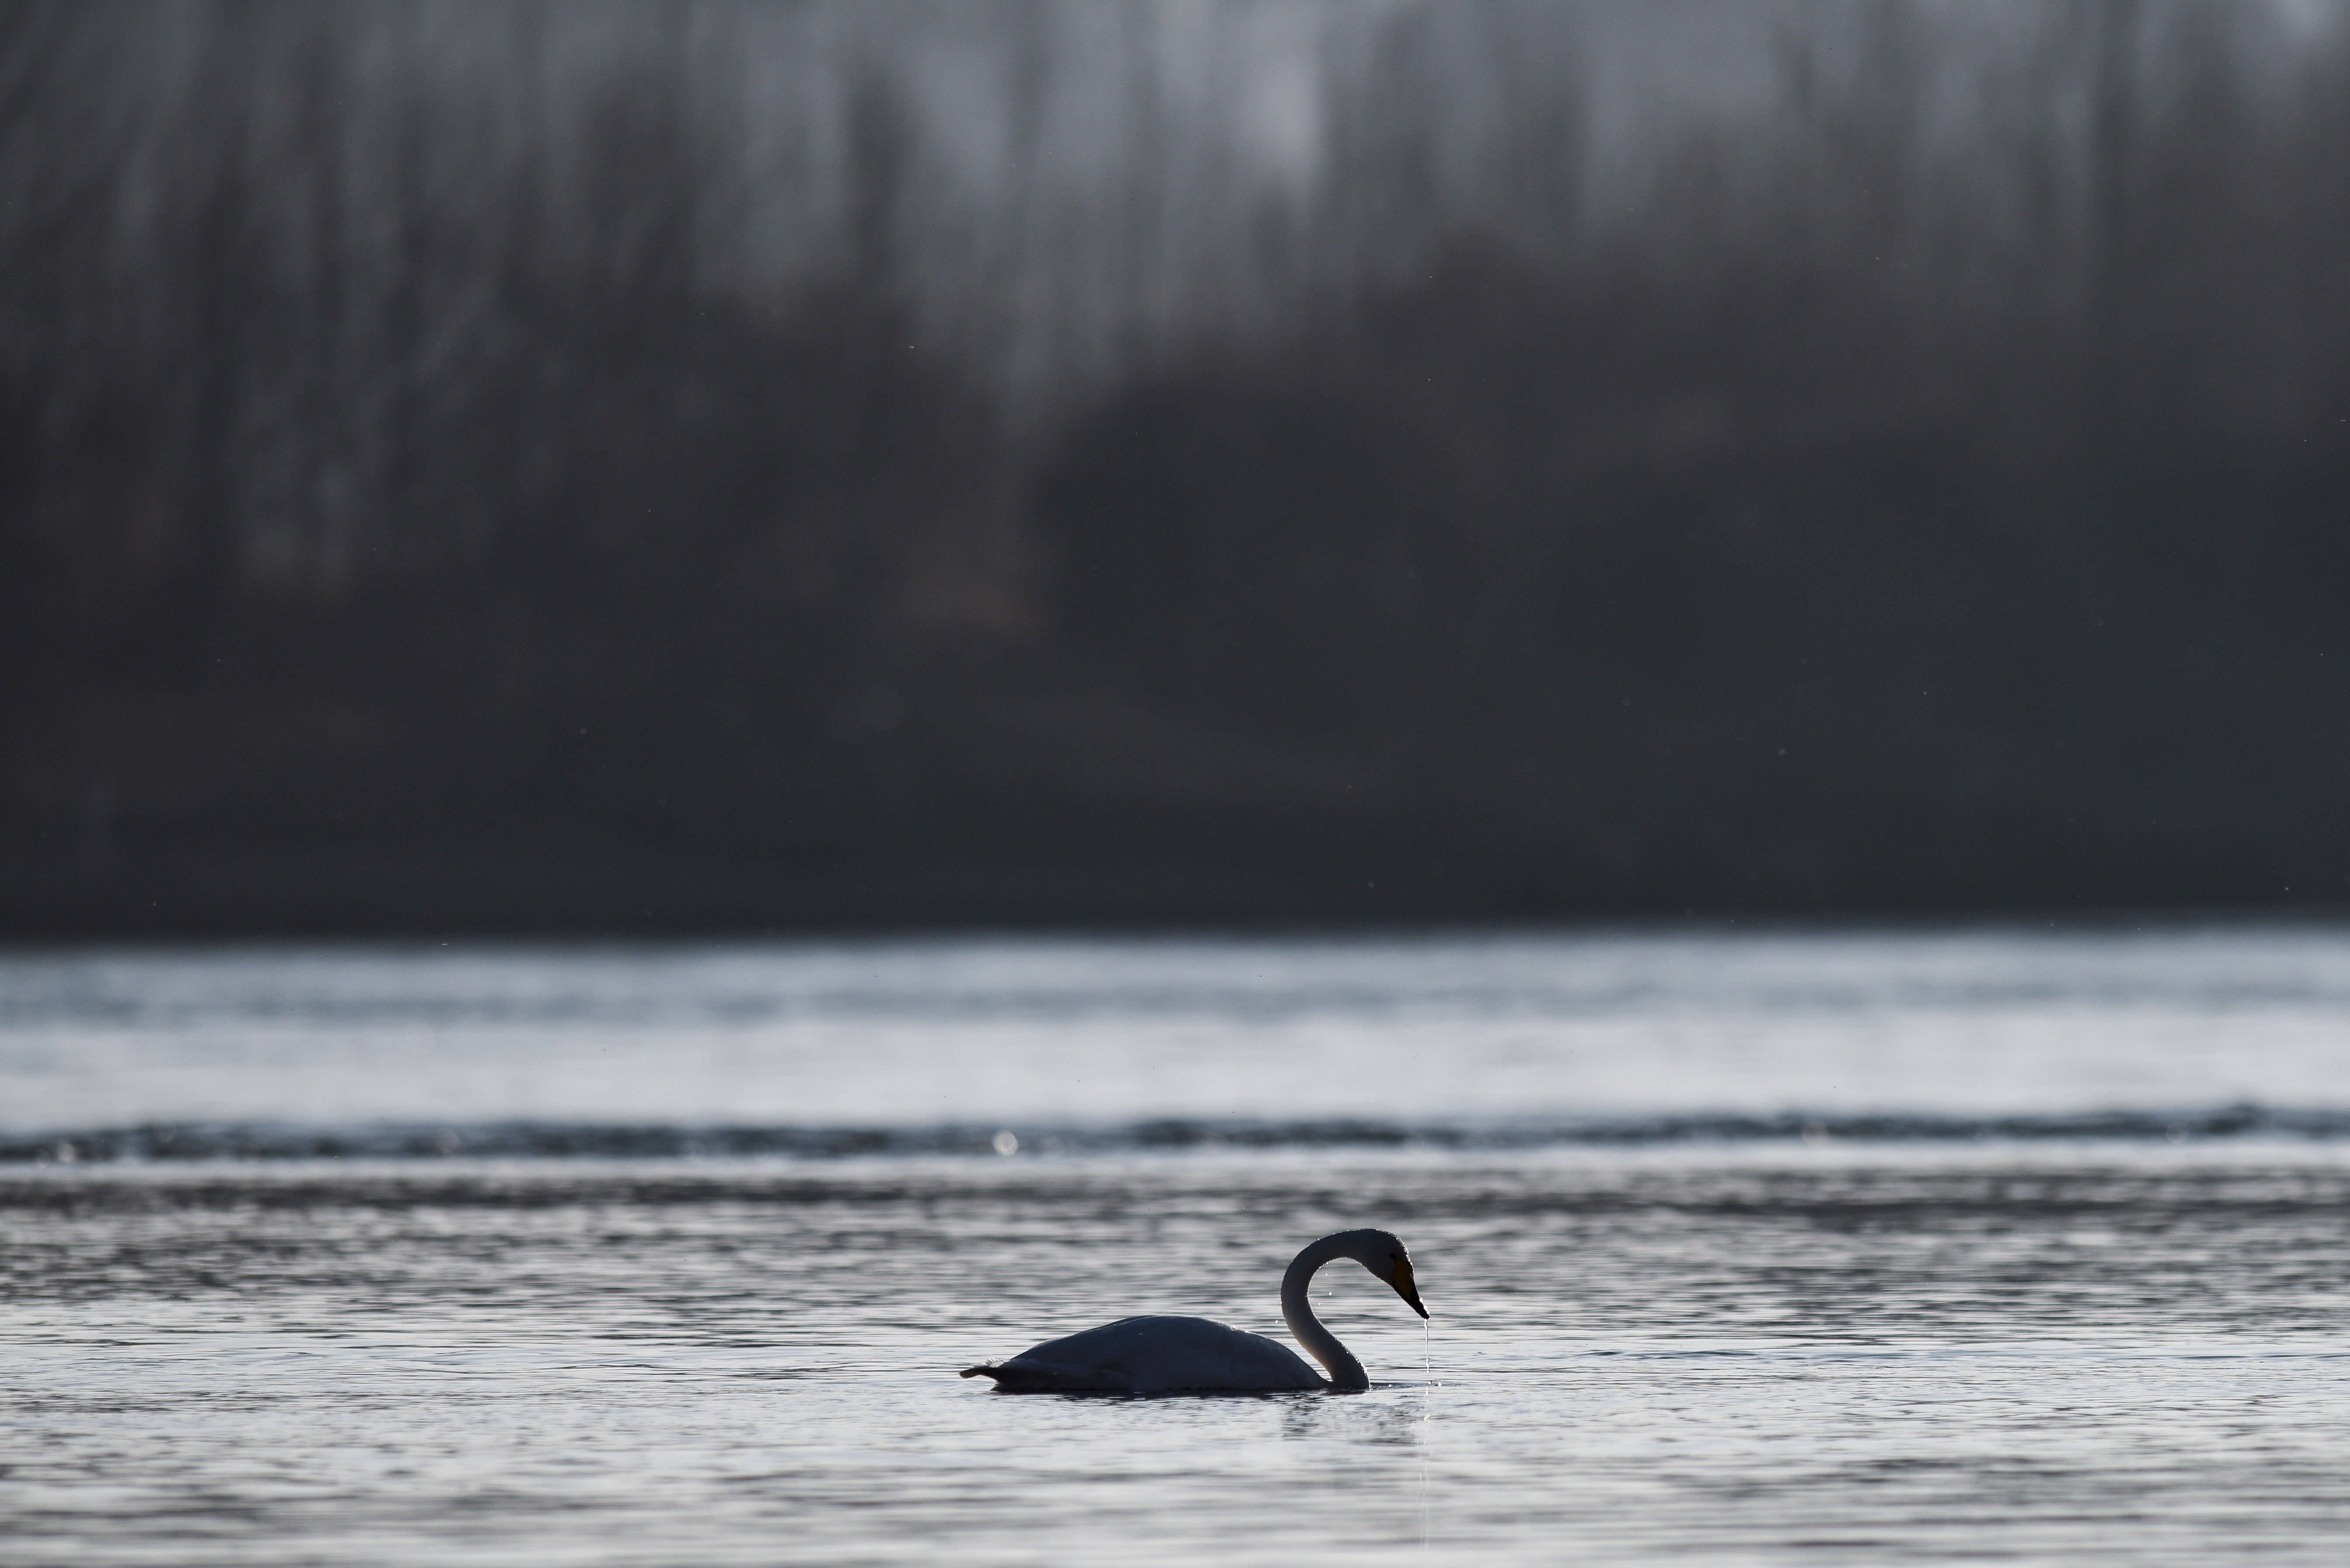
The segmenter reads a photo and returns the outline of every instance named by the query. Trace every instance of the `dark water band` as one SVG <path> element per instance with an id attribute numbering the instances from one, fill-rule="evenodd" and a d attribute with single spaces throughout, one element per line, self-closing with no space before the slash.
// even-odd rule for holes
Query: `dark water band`
<path id="1" fill-rule="evenodd" d="M 1484 1120 L 1161 1118 L 1115 1123 L 978 1123 L 917 1126 L 712 1125 L 520 1121 L 323 1125 L 275 1122 L 180 1122 L 0 1135 L 0 1163 L 39 1164 L 147 1160 L 502 1158 L 850 1158 L 863 1156 L 996 1157 L 1201 1149 L 1433 1148 L 1466 1151 L 1713 1143 L 1827 1142 L 1923 1143 L 2082 1140 L 2139 1143 L 2266 1137 L 2321 1141 L 2350 1139 L 2350 1110 L 2280 1108 L 2244 1104 L 2203 1108 L 1990 1116 L 1859 1114 L 1684 1115 Z"/>

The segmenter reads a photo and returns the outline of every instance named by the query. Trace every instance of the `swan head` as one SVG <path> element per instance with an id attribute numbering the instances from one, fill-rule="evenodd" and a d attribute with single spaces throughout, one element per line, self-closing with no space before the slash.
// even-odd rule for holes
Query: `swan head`
<path id="1" fill-rule="evenodd" d="M 1347 1234 L 1343 1255 L 1353 1257 L 1378 1279 L 1387 1283 L 1424 1320 L 1430 1315 L 1417 1293 L 1412 1265 L 1403 1242 L 1391 1233 L 1378 1230 L 1366 1230 Z"/>

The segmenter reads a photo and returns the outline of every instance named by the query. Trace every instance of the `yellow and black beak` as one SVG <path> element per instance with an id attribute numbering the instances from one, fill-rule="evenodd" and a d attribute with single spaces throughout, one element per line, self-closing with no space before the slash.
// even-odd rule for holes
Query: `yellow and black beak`
<path id="1" fill-rule="evenodd" d="M 1399 1295 L 1425 1320 L 1430 1315 L 1417 1293 L 1411 1262 L 1407 1259 L 1398 1259 L 1394 1265 L 1390 1283 Z"/>

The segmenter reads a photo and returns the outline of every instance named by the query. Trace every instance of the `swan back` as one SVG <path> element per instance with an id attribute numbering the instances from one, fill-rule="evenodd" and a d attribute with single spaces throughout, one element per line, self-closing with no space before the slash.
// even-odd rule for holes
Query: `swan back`
<path id="1" fill-rule="evenodd" d="M 1167 1393 L 1194 1391 L 1272 1391 L 1322 1388 L 1324 1381 L 1297 1355 L 1274 1341 L 1197 1317 L 1136 1316 L 1042 1344 L 999 1366 L 972 1367 L 962 1376 L 990 1376 L 1003 1391 Z"/>

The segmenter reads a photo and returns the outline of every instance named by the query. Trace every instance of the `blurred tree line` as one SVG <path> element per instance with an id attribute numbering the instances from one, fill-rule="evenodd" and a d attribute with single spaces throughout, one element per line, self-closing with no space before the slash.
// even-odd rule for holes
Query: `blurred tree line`
<path id="1" fill-rule="evenodd" d="M 2350 577 L 2350 27 L 2282 9 L 2082 0 L 2002 18 L 1890 0 L 1745 12 L 1759 88 L 1603 122 L 1592 72 L 1605 7 L 1242 5 L 1197 14 L 1003 0 L 972 7 L 306 4 L 204 0 L 171 7 L 23 2 L 0 24 L 0 918 L 12 931 L 650 928 L 960 919 L 1395 919 L 2337 904 L 2350 894 L 2343 596 Z M 1281 36 L 1311 76 L 1249 74 Z"/>

